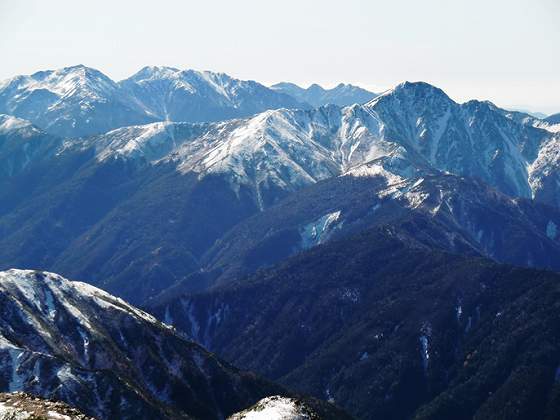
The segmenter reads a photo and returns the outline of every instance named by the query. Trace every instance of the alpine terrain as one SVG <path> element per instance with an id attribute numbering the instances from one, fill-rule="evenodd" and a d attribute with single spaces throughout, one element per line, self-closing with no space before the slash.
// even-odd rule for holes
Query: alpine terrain
<path id="1" fill-rule="evenodd" d="M 14 77 L 0 82 L 0 398 L 0 413 L 8 418 L 211 419 L 557 419 L 560 412 L 560 121 L 556 114 L 546 118 L 501 108 L 488 101 L 470 100 L 460 104 L 436 86 L 423 82 L 403 82 L 379 95 L 343 82 L 330 90 L 313 83 L 308 89 L 286 82 L 270 86 L 221 73 L 149 65 L 119 82 L 90 67 L 79 65 Z"/>
<path id="2" fill-rule="evenodd" d="M 284 392 L 279 387 L 232 367 L 149 315 L 102 291 L 84 283 L 72 282 L 52 273 L 20 270 L 8 270 L 0 273 L 0 362 L 1 368 L 0 387 L 7 392 L 22 391 L 44 397 L 63 401 L 98 419 L 129 419 L 180 418 L 218 419 L 248 406 L 265 396 Z"/>
<path id="3" fill-rule="evenodd" d="M 560 401 L 560 342 L 558 338 L 560 285 L 558 274 L 498 265 L 486 259 L 460 256 L 434 250 L 411 237 L 406 227 L 377 228 L 340 240 L 334 240 L 288 259 L 280 264 L 234 283 L 205 292 L 174 297 L 155 306 L 152 311 L 227 359 L 292 388 L 338 404 L 359 419 L 434 419 L 557 418 Z"/>
<path id="4" fill-rule="evenodd" d="M 120 128 L 88 138 L 57 138 L 32 125 L 36 147 L 46 152 L 30 155 L 31 149 L 22 146 L 27 137 L 15 128 L 4 129 L 2 147 L 20 147 L 26 167 L 3 181 L 0 215 L 0 260 L 2 268 L 31 267 L 55 271 L 70 277 L 83 279 L 135 303 L 141 303 L 175 284 L 193 281 L 192 287 L 199 287 L 192 275 L 205 268 L 216 247 L 223 246 L 226 233 L 250 217 L 266 211 L 292 195 L 323 181 L 336 183 L 337 177 L 380 178 L 385 188 L 373 187 L 378 199 L 396 203 L 405 213 L 422 207 L 428 218 L 447 216 L 445 231 L 455 237 L 467 235 L 466 241 L 482 255 L 513 264 L 552 268 L 556 265 L 558 188 L 558 133 L 536 126 L 535 120 L 520 117 L 486 102 L 455 103 L 441 90 L 425 83 L 404 83 L 365 104 L 342 107 L 331 105 L 310 110 L 294 109 L 269 110 L 251 117 L 217 122 L 193 123 L 160 122 Z M 511 248 L 492 235 L 509 236 L 471 206 L 476 202 L 498 218 L 493 189 L 503 194 L 499 201 L 508 208 L 508 228 L 535 236 L 538 249 L 521 239 Z M 10 153 L 3 166 L 21 168 Z M 302 215 L 304 224 L 314 221 L 309 215 Z M 445 204 L 453 195 L 453 211 Z M 470 202 L 468 213 L 460 202 Z"/>

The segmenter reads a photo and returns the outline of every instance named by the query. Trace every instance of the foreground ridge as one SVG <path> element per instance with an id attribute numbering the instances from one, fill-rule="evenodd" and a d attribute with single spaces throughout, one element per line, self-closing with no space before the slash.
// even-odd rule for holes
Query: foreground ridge
<path id="1" fill-rule="evenodd" d="M 96 420 L 92 417 L 88 417 L 78 410 L 62 402 L 43 399 L 27 394 L 19 392 L 13 393 L 0 393 L 0 420 Z"/>
<path id="2" fill-rule="evenodd" d="M 146 313 L 103 291 L 84 283 L 70 281 L 54 273 L 26 270 L 9 270 L 0 273 L 0 389 L 11 392 L 22 391 L 63 401 L 82 410 L 86 414 L 102 419 L 204 418 L 217 419 L 248 406 L 264 396 L 284 392 L 281 388 L 228 365 Z"/>

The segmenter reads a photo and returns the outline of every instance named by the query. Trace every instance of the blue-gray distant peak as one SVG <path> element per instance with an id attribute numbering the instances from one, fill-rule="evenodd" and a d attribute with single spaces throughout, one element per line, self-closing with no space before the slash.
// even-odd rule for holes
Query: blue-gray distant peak
<path id="1" fill-rule="evenodd" d="M 306 90 L 295 84 L 287 82 L 281 82 L 270 87 L 275 90 L 292 96 L 301 102 L 307 103 L 313 107 L 317 107 L 329 104 L 334 104 L 340 106 L 346 106 L 354 104 L 362 104 L 367 102 L 376 96 L 376 94 L 359 87 L 348 84 L 341 83 L 331 89 L 326 89 L 317 84 L 312 84 Z"/>
<path id="2" fill-rule="evenodd" d="M 560 113 L 556 113 L 558 114 L 554 114 L 549 116 L 544 120 L 552 124 L 560 124 Z"/>

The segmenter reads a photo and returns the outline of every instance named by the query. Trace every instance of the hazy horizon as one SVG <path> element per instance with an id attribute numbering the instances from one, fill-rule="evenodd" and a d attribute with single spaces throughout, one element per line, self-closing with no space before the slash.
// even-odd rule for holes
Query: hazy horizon
<path id="1" fill-rule="evenodd" d="M 489 100 L 502 107 L 550 114 L 560 112 L 560 55 L 554 53 L 560 43 L 560 4 L 554 0 L 500 0 L 487 4 L 481 0 L 451 4 L 442 0 L 432 0 L 424 2 L 396 1 L 389 4 L 379 1 L 324 1 L 319 5 L 291 0 L 279 4 L 253 0 L 236 2 L 213 1 L 202 4 L 172 1 L 162 2 L 157 9 L 142 1 L 132 3 L 100 1 L 75 8 L 75 3 L 65 0 L 47 3 L 35 0 L 5 0 L 0 6 L 0 53 L 7 58 L 0 70 L 0 79 L 79 64 L 96 68 L 115 80 L 126 78 L 147 65 L 155 65 L 223 72 L 237 78 L 255 80 L 266 85 L 284 81 L 306 87 L 314 82 L 328 88 L 340 83 L 350 83 L 378 93 L 406 80 L 428 82 L 441 88 L 458 102 L 474 99 Z"/>

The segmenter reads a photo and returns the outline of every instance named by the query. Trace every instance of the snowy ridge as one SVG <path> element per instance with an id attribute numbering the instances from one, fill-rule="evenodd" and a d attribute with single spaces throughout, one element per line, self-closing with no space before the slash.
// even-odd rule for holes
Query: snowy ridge
<path id="1" fill-rule="evenodd" d="M 29 315 L 41 323 L 37 313 L 54 320 L 57 311 L 62 310 L 68 312 L 74 316 L 77 321 L 89 329 L 93 328 L 88 319 L 76 305 L 75 300 L 88 300 L 98 306 L 98 309 L 112 309 L 122 311 L 138 320 L 161 326 L 170 327 L 157 321 L 154 317 L 133 307 L 122 300 L 86 283 L 69 281 L 57 274 L 46 272 L 37 272 L 33 270 L 21 270 L 11 269 L 0 273 L 0 293 L 11 296 L 16 299 L 23 312 L 26 306 L 37 309 Z M 53 305 L 56 298 L 58 308 Z"/>
<path id="2" fill-rule="evenodd" d="M 3 163 L 0 166 L 0 175 L 7 177 L 11 177 L 18 174 L 38 159 L 49 157 L 54 155 L 60 145 L 61 140 L 44 132 L 26 120 L 8 115 L 0 114 L 0 161 Z"/>
<path id="3" fill-rule="evenodd" d="M 67 143 L 67 146 L 74 146 L 82 149 L 90 147 L 95 148 L 97 159 L 101 161 L 111 158 L 119 157 L 126 159 L 142 159 L 150 163 L 156 163 L 174 153 L 184 143 L 196 137 L 206 129 L 206 124 L 197 124 L 175 123 L 166 121 L 145 125 L 126 127 L 113 130 L 105 134 L 87 139 L 86 141 L 72 142 Z"/>
<path id="4" fill-rule="evenodd" d="M 534 127 L 544 129 L 553 133 L 560 133 L 560 123 L 550 123 L 546 121 L 540 120 L 536 120 L 532 123 Z"/>
<path id="5" fill-rule="evenodd" d="M 79 136 L 105 132 L 112 128 L 135 123 L 146 123 L 152 120 L 144 111 L 133 104 L 129 97 L 120 90 L 119 85 L 97 70 L 80 65 L 55 70 L 41 71 L 28 76 L 18 76 L 0 83 L 0 112 L 26 119 L 53 134 L 65 136 Z"/>
<path id="6" fill-rule="evenodd" d="M 15 100 L 20 99 L 26 95 L 31 95 L 39 91 L 47 91 L 54 95 L 58 96 L 59 100 L 50 106 L 52 108 L 61 105 L 63 101 L 75 96 L 85 99 L 98 100 L 103 100 L 117 88 L 116 84 L 100 72 L 81 65 L 50 71 L 41 71 L 29 76 L 18 76 L 14 78 L 3 81 L 0 85 L 0 91 L 17 85 L 17 91 L 13 98 Z"/>
<path id="7" fill-rule="evenodd" d="M 285 107 L 295 107 L 300 104 L 290 96 L 275 91 L 253 81 L 238 80 L 223 73 L 218 73 L 207 71 L 184 70 L 168 67 L 149 66 L 144 68 L 129 78 L 119 82 L 120 89 L 129 96 L 131 100 L 149 114 L 160 120 L 182 121 L 191 122 L 217 121 L 231 118 L 247 116 L 270 109 Z"/>
<path id="8" fill-rule="evenodd" d="M 278 396 L 271 396 L 263 399 L 250 408 L 241 412 L 228 417 L 228 420 L 310 420 L 318 417 L 309 407 L 303 403 L 295 399 Z"/>
<path id="9" fill-rule="evenodd" d="M 242 186 L 250 187 L 261 208 L 271 201 L 269 196 L 271 191 L 292 191 L 324 179 L 346 173 L 353 175 L 380 174 L 374 165 L 381 165 L 385 176 L 408 178 L 424 173 L 438 171 L 479 178 L 506 194 L 528 198 L 541 197 L 550 204 L 559 204 L 555 194 L 557 187 L 541 178 L 558 172 L 558 162 L 554 158 L 556 135 L 546 130 L 536 128 L 524 118 L 506 112 L 487 102 L 471 101 L 464 104 L 456 104 L 441 90 L 425 83 L 406 83 L 382 94 L 363 106 L 355 105 L 343 108 L 331 105 L 311 110 L 269 110 L 249 118 L 192 126 L 163 123 L 119 129 L 98 137 L 94 141 L 98 157 L 102 160 L 113 155 L 129 157 L 142 156 L 151 162 L 164 161 L 174 163 L 181 173 L 196 172 L 202 177 L 211 174 L 221 174 L 227 177 L 236 191 Z M 182 127 L 183 134 L 177 135 L 175 127 Z"/>
<path id="10" fill-rule="evenodd" d="M 175 333 L 174 329 L 160 322 L 150 315 L 103 291 L 85 283 L 69 281 L 54 273 L 14 269 L 0 272 L 0 304 L 3 309 L 0 321 L 0 389 L 11 392 L 22 391 L 64 401 L 98 418 L 175 418 L 182 409 L 186 415 L 197 413 L 196 417 L 215 417 L 222 411 L 224 402 L 212 384 L 213 379 L 235 384 L 235 388 L 225 388 L 225 394 L 239 404 L 246 404 L 248 382 L 255 381 L 251 386 L 259 386 L 258 380 L 243 377 L 241 373 L 223 364 L 205 350 Z M 183 406 L 185 401 L 197 401 L 196 405 Z M 175 395 L 182 395 L 178 401 Z"/>

